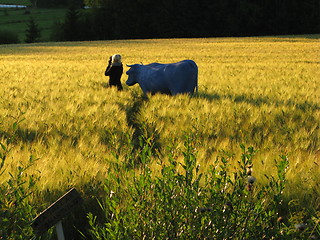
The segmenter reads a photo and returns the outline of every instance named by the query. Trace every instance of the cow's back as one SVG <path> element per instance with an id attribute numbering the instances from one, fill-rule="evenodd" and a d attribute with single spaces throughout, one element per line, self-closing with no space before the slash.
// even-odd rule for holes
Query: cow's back
<path id="1" fill-rule="evenodd" d="M 171 94 L 166 81 L 165 70 L 164 70 L 168 64 L 152 63 L 151 64 L 145 65 L 141 65 L 140 68 L 139 80 L 138 82 L 144 93 L 149 93 L 153 94 L 158 93 Z"/>
<path id="2" fill-rule="evenodd" d="M 167 82 L 168 85 L 172 95 L 175 95 L 181 93 L 194 93 L 195 88 L 197 91 L 198 83 L 198 68 L 195 62 L 191 60 L 184 60 L 176 63 L 168 64 L 165 69 L 166 77 L 168 77 Z"/>

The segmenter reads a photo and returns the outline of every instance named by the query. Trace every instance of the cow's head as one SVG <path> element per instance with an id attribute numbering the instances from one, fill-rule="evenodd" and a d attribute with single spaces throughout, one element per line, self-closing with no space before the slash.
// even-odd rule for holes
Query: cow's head
<path id="1" fill-rule="evenodd" d="M 132 86 L 137 83 L 138 83 L 138 79 L 139 67 L 142 65 L 138 64 L 133 64 L 135 65 L 126 65 L 131 68 L 125 73 L 128 75 L 128 79 L 127 79 L 126 83 L 128 86 Z"/>

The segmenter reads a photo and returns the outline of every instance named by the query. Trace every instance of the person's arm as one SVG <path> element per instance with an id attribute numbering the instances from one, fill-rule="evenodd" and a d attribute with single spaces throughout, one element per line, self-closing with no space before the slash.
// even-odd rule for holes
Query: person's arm
<path id="1" fill-rule="evenodd" d="M 108 65 L 108 66 L 105 71 L 105 76 L 109 76 L 110 75 L 111 65 Z"/>
<path id="2" fill-rule="evenodd" d="M 109 60 L 108 65 L 105 71 L 105 76 L 109 76 L 111 74 L 109 72 L 111 68 L 112 64 L 112 56 L 110 56 Z"/>
<path id="3" fill-rule="evenodd" d="M 116 75 L 118 70 L 117 67 L 113 67 L 112 65 L 108 68 L 107 69 L 105 73 L 105 77 L 106 76 Z"/>

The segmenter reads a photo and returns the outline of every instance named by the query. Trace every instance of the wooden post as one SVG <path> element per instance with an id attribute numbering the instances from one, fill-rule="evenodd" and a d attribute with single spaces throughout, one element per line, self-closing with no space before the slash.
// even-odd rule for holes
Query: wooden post
<path id="1" fill-rule="evenodd" d="M 58 240 L 65 240 L 63 229 L 62 225 L 62 221 L 61 220 L 55 225 L 57 234 Z"/>
<path id="2" fill-rule="evenodd" d="M 57 230 L 58 240 L 65 240 L 63 232 L 62 224 L 61 220 L 71 212 L 75 206 L 79 205 L 83 200 L 78 192 L 73 188 L 42 212 L 33 220 L 31 225 L 33 229 L 34 229 L 36 233 L 40 234 L 46 231 L 51 227 L 55 225 Z"/>

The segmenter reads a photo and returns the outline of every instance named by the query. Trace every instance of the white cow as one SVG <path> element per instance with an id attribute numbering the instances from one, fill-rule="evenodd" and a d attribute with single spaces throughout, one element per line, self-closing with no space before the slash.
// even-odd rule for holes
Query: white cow
<path id="1" fill-rule="evenodd" d="M 126 83 L 129 87 L 137 83 L 138 83 L 145 94 L 149 93 L 153 94 L 157 93 L 161 93 L 173 95 L 187 93 L 192 94 L 195 90 L 198 91 L 198 68 L 195 62 L 191 60 L 185 60 L 175 63 L 167 64 L 153 63 L 146 65 L 137 64 L 131 65 L 126 65 L 131 68 L 125 73 L 128 75 L 128 79 Z"/>

